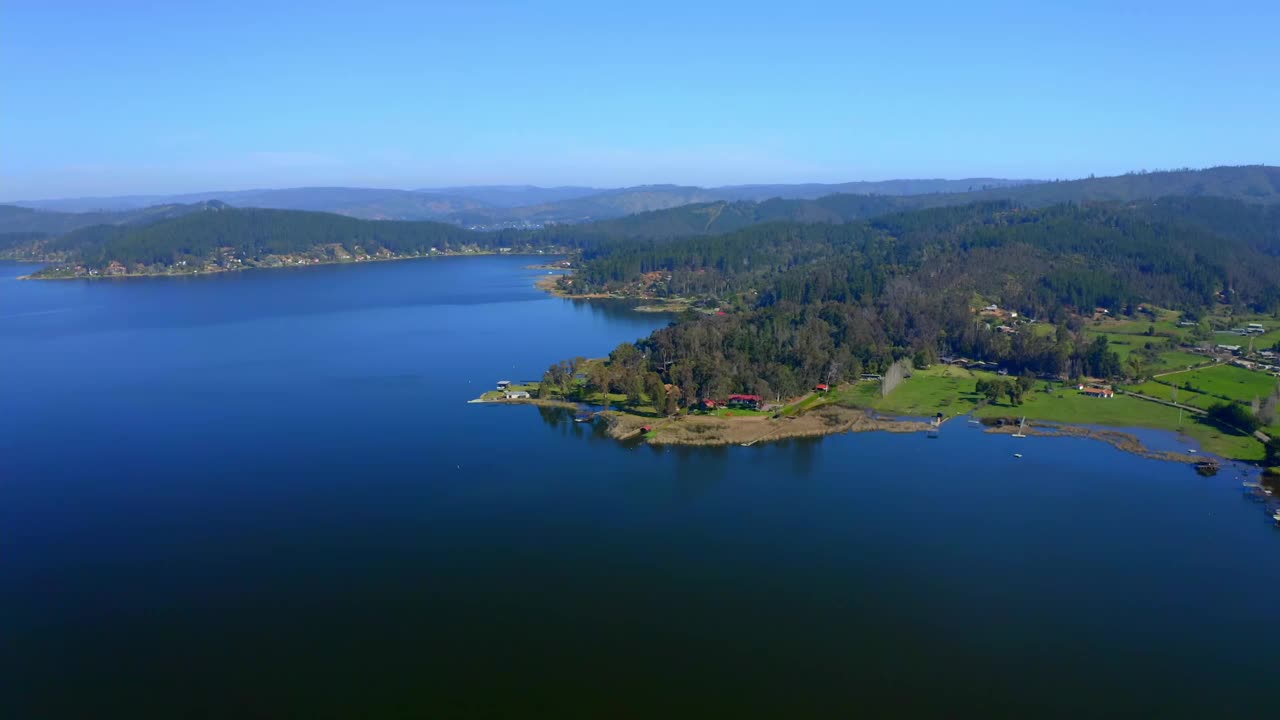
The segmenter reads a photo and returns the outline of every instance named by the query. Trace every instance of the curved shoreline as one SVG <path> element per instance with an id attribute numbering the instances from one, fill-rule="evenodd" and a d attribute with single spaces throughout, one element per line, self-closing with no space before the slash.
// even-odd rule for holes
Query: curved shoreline
<path id="1" fill-rule="evenodd" d="M 29 275 L 17 276 L 18 280 L 113 280 L 137 278 L 178 278 L 211 276 L 255 270 L 280 270 L 339 265 L 351 265 L 368 263 L 467 257 L 524 256 L 540 256 L 546 253 L 528 252 L 511 252 L 477 251 L 473 252 L 443 252 L 426 255 L 368 256 L 346 259 L 329 259 L 312 262 L 272 265 L 259 264 L 230 267 L 203 268 L 180 272 L 133 273 L 92 275 L 83 274 L 40 276 L 38 271 Z M 27 260 L 13 260 L 17 262 L 50 266 L 58 264 L 51 261 Z"/>
<path id="2" fill-rule="evenodd" d="M 780 418 L 763 415 L 744 415 L 735 417 L 688 415 L 661 418 L 641 416 L 615 410 L 599 412 L 598 416 L 606 425 L 606 435 L 620 442 L 642 441 L 649 444 L 694 447 L 749 446 L 792 439 L 815 438 L 847 433 L 876 432 L 907 433 L 927 432 L 935 427 L 932 423 L 916 419 L 879 417 L 867 411 L 837 406 L 825 406 L 802 415 Z M 1150 459 L 1202 467 L 1230 461 L 1211 454 L 1153 450 L 1144 445 L 1138 437 L 1122 430 L 1053 423 L 1040 423 L 1022 430 L 1027 435 L 1041 437 L 1072 437 L 1096 440 L 1108 444 L 1118 450 Z M 475 404 L 528 405 L 574 410 L 582 409 L 580 405 L 566 401 L 540 398 L 490 399 L 478 398 L 467 402 Z M 985 426 L 983 433 L 993 435 L 1011 435 L 1019 431 L 1015 425 Z"/>

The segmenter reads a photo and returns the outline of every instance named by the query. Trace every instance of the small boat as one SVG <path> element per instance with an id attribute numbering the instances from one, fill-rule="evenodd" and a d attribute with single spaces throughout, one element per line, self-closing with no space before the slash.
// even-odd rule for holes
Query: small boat
<path id="1" fill-rule="evenodd" d="M 1024 456 L 1020 453 L 1014 453 L 1014 457 L 1019 459 L 1023 457 Z"/>

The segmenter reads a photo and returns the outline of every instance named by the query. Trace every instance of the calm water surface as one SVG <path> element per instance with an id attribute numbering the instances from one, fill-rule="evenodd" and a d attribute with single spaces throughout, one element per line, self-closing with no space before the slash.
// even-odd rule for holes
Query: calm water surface
<path id="1" fill-rule="evenodd" d="M 926 715 L 944 717 L 1131 715 L 1214 717 L 1274 715 L 1280 658 L 1280 534 L 1242 493 L 1234 469 L 1207 480 L 1182 467 L 1141 459 L 1088 440 L 992 437 L 955 422 L 935 441 L 916 435 L 865 434 L 747 448 L 666 450 L 618 445 L 552 411 L 465 404 L 498 379 L 533 379 L 562 356 L 599 355 L 668 321 L 618 307 L 551 299 L 532 288 L 527 258 L 484 258 L 313 268 L 182 280 L 19 282 L 30 266 L 0 265 L 0 717 L 289 717 Z"/>

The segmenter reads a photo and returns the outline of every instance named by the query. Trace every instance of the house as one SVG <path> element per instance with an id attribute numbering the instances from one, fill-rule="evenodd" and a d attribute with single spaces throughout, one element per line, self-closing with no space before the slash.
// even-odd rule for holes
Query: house
<path id="1" fill-rule="evenodd" d="M 995 329 L 1001 333 L 1010 334 L 1015 334 L 1016 330 L 1012 327 L 1008 325 L 998 325 Z"/>
<path id="2" fill-rule="evenodd" d="M 1093 386 L 1078 385 L 1078 390 L 1084 395 L 1088 397 L 1107 399 L 1113 398 L 1115 394 L 1113 390 L 1108 388 Z"/>
<path id="3" fill-rule="evenodd" d="M 508 391 L 503 394 L 506 399 L 530 399 L 530 393 L 526 391 Z"/>
<path id="4" fill-rule="evenodd" d="M 993 303 L 986 306 L 981 310 L 984 312 L 993 313 L 998 311 L 999 309 L 997 305 Z"/>
<path id="5" fill-rule="evenodd" d="M 719 403 L 713 399 L 706 398 L 700 401 L 699 406 L 702 410 L 710 412 L 718 408 Z"/>
<path id="6" fill-rule="evenodd" d="M 728 397 L 727 405 L 730 407 L 755 410 L 759 410 L 763 403 L 763 399 L 760 395 L 746 394 L 733 394 Z"/>
<path id="7" fill-rule="evenodd" d="M 1258 323 L 1249 323 L 1246 327 L 1247 332 L 1252 333 L 1266 333 L 1266 328 L 1262 325 Z"/>
<path id="8" fill-rule="evenodd" d="M 1238 354 L 1241 350 L 1241 346 L 1239 345 L 1218 344 L 1216 347 L 1217 350 L 1224 352 L 1228 352 L 1234 354 Z"/>
<path id="9" fill-rule="evenodd" d="M 830 386 L 825 383 L 820 383 L 815 386 L 814 391 L 821 393 L 825 393 L 830 390 Z"/>
<path id="10" fill-rule="evenodd" d="M 498 390 L 504 390 L 508 388 L 512 383 L 508 380 L 499 380 L 496 385 Z"/>
<path id="11" fill-rule="evenodd" d="M 873 373 L 864 373 L 860 375 L 860 379 L 865 380 L 879 380 L 883 379 L 882 375 Z"/>

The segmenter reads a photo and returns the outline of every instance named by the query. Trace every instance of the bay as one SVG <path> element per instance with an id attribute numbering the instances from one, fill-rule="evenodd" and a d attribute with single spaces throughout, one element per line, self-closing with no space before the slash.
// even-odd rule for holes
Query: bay
<path id="1" fill-rule="evenodd" d="M 993 437 L 954 422 L 934 441 L 919 435 L 859 434 L 741 448 L 668 449 L 619 444 L 553 410 L 466 404 L 498 379 L 531 379 L 566 355 L 598 356 L 671 320 L 619 304 L 570 302 L 534 290 L 530 258 L 488 257 L 249 272 L 210 277 L 48 282 L 17 281 L 31 266 L 0 265 L 0 705 L 4 717 L 228 717 L 795 715 L 1065 716 L 1139 714 L 1189 717 L 1258 715 L 1275 703 L 1267 694 L 1280 658 L 1280 534 L 1240 489 L 1246 470 L 1232 466 L 1213 479 L 1084 439 Z"/>

